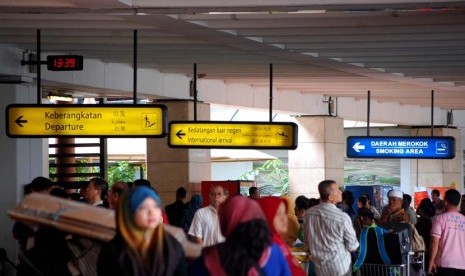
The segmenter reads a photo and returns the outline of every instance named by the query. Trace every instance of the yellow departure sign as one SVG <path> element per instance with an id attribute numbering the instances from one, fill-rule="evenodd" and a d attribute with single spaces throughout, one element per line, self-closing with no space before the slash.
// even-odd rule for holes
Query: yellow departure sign
<path id="1" fill-rule="evenodd" d="M 168 144 L 170 147 L 199 148 L 232 148 L 255 149 L 263 148 L 274 149 L 293 149 L 297 148 L 297 125 L 294 123 L 277 123 L 255 122 L 235 122 L 213 121 L 173 121 L 169 123 L 169 137 Z"/>
<path id="2" fill-rule="evenodd" d="M 8 106 L 6 110 L 7 128 L 7 135 L 10 137 L 60 137 L 64 136 L 71 137 L 162 137 L 166 136 L 166 107 L 162 105 L 45 105 L 33 105 L 16 104 Z"/>

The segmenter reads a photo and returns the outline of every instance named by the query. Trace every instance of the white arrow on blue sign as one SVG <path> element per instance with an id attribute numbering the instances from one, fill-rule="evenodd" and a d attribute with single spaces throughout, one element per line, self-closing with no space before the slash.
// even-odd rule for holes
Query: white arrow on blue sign
<path id="1" fill-rule="evenodd" d="M 347 138 L 347 157 L 352 158 L 394 158 L 417 159 L 451 159 L 455 157 L 455 138 L 447 136 L 439 137 L 408 137 L 386 136 L 351 136 Z"/>

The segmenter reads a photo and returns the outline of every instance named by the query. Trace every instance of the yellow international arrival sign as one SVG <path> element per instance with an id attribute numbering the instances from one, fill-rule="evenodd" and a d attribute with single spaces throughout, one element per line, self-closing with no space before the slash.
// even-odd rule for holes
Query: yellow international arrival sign
<path id="1" fill-rule="evenodd" d="M 33 105 L 16 104 L 8 106 L 6 110 L 7 130 L 8 137 L 59 137 L 63 136 L 72 137 L 162 137 L 166 136 L 166 107 L 162 105 Z"/>
<path id="2" fill-rule="evenodd" d="M 169 123 L 169 137 L 168 144 L 170 147 L 201 148 L 231 148 L 254 149 L 293 149 L 297 148 L 297 125 L 291 122 L 287 123 L 245 122 L 204 121 L 173 121 Z"/>

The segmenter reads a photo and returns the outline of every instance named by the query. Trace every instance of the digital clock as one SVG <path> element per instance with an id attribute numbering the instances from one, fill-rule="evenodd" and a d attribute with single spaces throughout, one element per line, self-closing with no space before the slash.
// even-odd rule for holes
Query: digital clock
<path id="1" fill-rule="evenodd" d="M 48 55 L 47 58 L 47 69 L 53 71 L 78 71 L 83 70 L 83 56 L 77 55 Z"/>

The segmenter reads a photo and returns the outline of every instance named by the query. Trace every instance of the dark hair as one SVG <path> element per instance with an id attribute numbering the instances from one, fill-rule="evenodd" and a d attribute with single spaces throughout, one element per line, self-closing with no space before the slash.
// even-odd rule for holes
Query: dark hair
<path id="1" fill-rule="evenodd" d="M 432 217 L 435 215 L 436 211 L 436 210 L 434 206 L 429 198 L 423 198 L 418 206 L 418 209 L 422 211 L 422 212 L 430 217 Z"/>
<path id="2" fill-rule="evenodd" d="M 370 211 L 370 209 L 366 207 L 363 207 L 358 209 L 358 213 L 360 217 L 366 217 L 370 219 L 374 219 L 374 213 Z"/>
<path id="3" fill-rule="evenodd" d="M 319 199 L 314 198 L 310 198 L 309 201 L 309 208 L 310 208 L 319 204 Z"/>
<path id="4" fill-rule="evenodd" d="M 240 224 L 233 230 L 224 243 L 218 245 L 218 252 L 221 263 L 226 275 L 247 275 L 250 268 L 254 267 L 260 272 L 259 261 L 265 249 L 271 245 L 271 233 L 265 220 L 261 219 L 255 219 Z"/>
<path id="5" fill-rule="evenodd" d="M 249 190 L 249 196 L 251 196 L 257 192 L 258 190 L 258 188 L 256 187 L 250 187 Z"/>
<path id="6" fill-rule="evenodd" d="M 310 206 L 310 200 L 306 197 L 303 195 L 299 195 L 295 200 L 295 206 L 297 210 L 307 210 Z"/>
<path id="7" fill-rule="evenodd" d="M 457 190 L 453 189 L 448 189 L 445 194 L 444 201 L 448 202 L 450 205 L 457 206 L 460 204 L 461 196 L 459 192 Z"/>
<path id="8" fill-rule="evenodd" d="M 133 184 L 133 188 L 134 188 L 138 186 L 142 186 L 151 187 L 151 185 L 150 181 L 149 181 L 145 179 L 139 179 L 135 180 Z"/>
<path id="9" fill-rule="evenodd" d="M 117 181 L 119 182 L 115 182 L 111 187 L 111 191 L 114 193 L 119 194 L 117 195 L 122 195 L 122 194 L 125 190 L 129 189 L 129 187 L 126 182 L 121 181 Z"/>
<path id="10" fill-rule="evenodd" d="M 325 201 L 328 200 L 328 199 L 331 194 L 331 185 L 335 183 L 337 183 L 333 180 L 325 180 L 321 182 L 320 182 L 318 186 L 318 190 L 320 195 L 320 199 Z"/>
<path id="11" fill-rule="evenodd" d="M 355 212 L 353 207 L 354 201 L 354 197 L 352 192 L 348 190 L 345 190 L 342 194 L 342 198 L 345 202 L 347 206 L 347 213 L 352 216 L 353 215 L 355 215 Z"/>
<path id="12" fill-rule="evenodd" d="M 105 180 L 101 178 L 97 177 L 95 178 L 91 178 L 89 181 L 89 183 L 93 182 L 95 188 L 101 192 L 100 197 L 102 200 L 106 198 L 108 189 L 108 184 L 106 180 Z"/>
<path id="13" fill-rule="evenodd" d="M 348 190 L 345 190 L 342 194 L 342 199 L 345 200 L 348 205 L 353 205 L 354 201 L 354 197 L 352 192 Z"/>
<path id="14" fill-rule="evenodd" d="M 412 201 L 412 197 L 408 194 L 404 193 L 403 196 L 403 207 L 405 208 L 409 207 Z"/>
<path id="15" fill-rule="evenodd" d="M 62 198 L 69 198 L 69 196 L 64 189 L 60 188 L 54 188 L 50 191 L 50 195 Z"/>
<path id="16" fill-rule="evenodd" d="M 363 196 L 367 198 L 368 202 L 371 202 L 370 195 L 368 194 L 363 194 Z"/>
<path id="17" fill-rule="evenodd" d="M 431 194 L 434 195 L 432 194 L 436 194 L 439 198 L 440 194 L 440 191 L 436 189 L 432 190 Z"/>
<path id="18" fill-rule="evenodd" d="M 361 196 L 358 198 L 358 202 L 360 202 L 362 206 L 363 207 L 365 207 L 366 206 L 368 202 L 368 198 L 365 196 Z"/>
<path id="19" fill-rule="evenodd" d="M 40 176 L 35 178 L 34 178 L 31 183 L 31 188 L 34 192 L 38 192 L 45 191 L 49 189 L 53 186 L 53 182 L 48 178 Z"/>
<path id="20" fill-rule="evenodd" d="M 186 196 L 187 190 L 183 187 L 179 187 L 176 191 L 176 197 L 179 198 L 185 198 Z"/>

